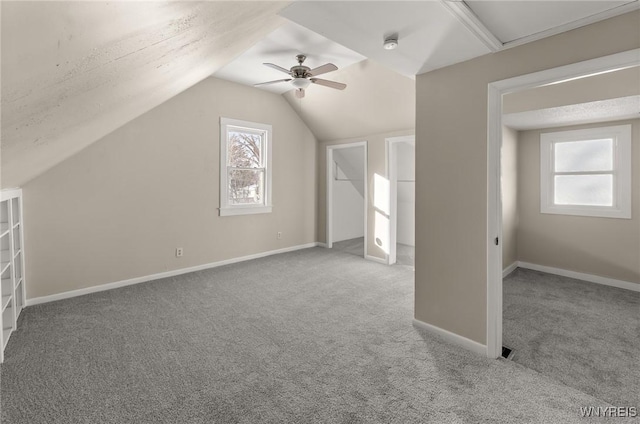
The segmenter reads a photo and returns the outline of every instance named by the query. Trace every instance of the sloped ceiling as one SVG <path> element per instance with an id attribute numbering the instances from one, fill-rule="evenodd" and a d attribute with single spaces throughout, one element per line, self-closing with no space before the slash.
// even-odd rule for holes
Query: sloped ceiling
<path id="1" fill-rule="evenodd" d="M 415 81 L 370 60 L 365 60 L 327 75 L 332 80 L 348 84 L 344 92 L 312 84 L 306 90 L 306 96 L 301 99 L 296 98 L 293 90 L 282 94 L 320 141 L 344 139 L 411 128 L 415 128 Z"/>
<path id="2" fill-rule="evenodd" d="M 306 57 L 304 64 L 312 69 L 328 62 L 332 63 L 340 69 L 365 59 L 365 57 L 314 32 L 292 22 L 286 22 L 214 74 L 215 77 L 251 86 L 257 83 L 261 83 L 289 78 L 287 74 L 264 65 L 265 61 L 288 69 L 297 64 L 296 56 L 303 53 Z M 292 84 L 284 82 L 258 86 L 261 89 L 281 94 L 292 89 Z"/>
<path id="3" fill-rule="evenodd" d="M 2 1 L 1 5 L 2 51 L 1 83 L 2 93 L 2 188 L 20 186 L 98 139 L 212 74 L 284 22 L 277 14 L 289 2 L 12 2 Z"/>

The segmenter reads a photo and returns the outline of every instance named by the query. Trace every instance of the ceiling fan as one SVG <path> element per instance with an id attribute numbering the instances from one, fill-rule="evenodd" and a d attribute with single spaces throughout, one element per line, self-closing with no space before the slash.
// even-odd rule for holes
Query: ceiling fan
<path id="1" fill-rule="evenodd" d="M 296 97 L 301 98 L 305 97 L 305 89 L 312 83 L 340 90 L 346 89 L 346 84 L 341 83 L 318 78 L 315 77 L 338 69 L 334 64 L 330 63 L 312 69 L 302 64 L 307 59 L 305 55 L 300 54 L 296 56 L 299 65 L 294 66 L 289 70 L 271 63 L 264 63 L 264 65 L 288 74 L 291 78 L 284 79 L 255 84 L 253 86 L 258 86 L 267 85 L 284 82 L 290 82 L 296 89 L 295 93 Z"/>

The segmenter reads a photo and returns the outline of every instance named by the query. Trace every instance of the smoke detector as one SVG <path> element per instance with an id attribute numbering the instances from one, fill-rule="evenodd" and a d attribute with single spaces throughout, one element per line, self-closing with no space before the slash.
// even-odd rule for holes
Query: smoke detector
<path id="1" fill-rule="evenodd" d="M 384 39 L 383 47 L 387 50 L 392 50 L 398 47 L 398 40 L 397 36 L 391 36 Z"/>

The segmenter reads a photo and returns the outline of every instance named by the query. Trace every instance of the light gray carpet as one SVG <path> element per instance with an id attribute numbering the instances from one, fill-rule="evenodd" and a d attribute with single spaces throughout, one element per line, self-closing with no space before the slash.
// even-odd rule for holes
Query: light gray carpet
<path id="1" fill-rule="evenodd" d="M 23 313 L 19 329 L 11 338 L 1 370 L 2 424 L 145 423 L 580 423 L 580 406 L 604 406 L 608 404 L 513 362 L 488 359 L 459 349 L 413 327 L 413 271 L 407 267 L 389 267 L 334 250 L 313 248 L 28 308 Z"/>
<path id="2" fill-rule="evenodd" d="M 409 266 L 410 267 L 414 267 L 415 261 L 415 247 L 399 243 L 397 243 L 396 248 L 396 264 Z"/>
<path id="3" fill-rule="evenodd" d="M 360 257 L 364 257 L 364 237 L 357 238 L 345 240 L 338 242 L 333 243 L 332 248 L 339 251 Z"/>
<path id="4" fill-rule="evenodd" d="M 364 258 L 364 237 L 359 238 L 356 238 L 333 243 L 333 249 Z M 415 261 L 414 259 L 415 255 L 415 247 L 399 243 L 396 244 L 396 264 L 414 267 Z"/>
<path id="5" fill-rule="evenodd" d="M 517 269 L 504 280 L 503 289 L 504 297 L 503 340 L 505 345 L 515 349 L 514 361 L 596 397 L 619 406 L 636 406 L 640 412 L 640 293 L 524 269 Z"/>

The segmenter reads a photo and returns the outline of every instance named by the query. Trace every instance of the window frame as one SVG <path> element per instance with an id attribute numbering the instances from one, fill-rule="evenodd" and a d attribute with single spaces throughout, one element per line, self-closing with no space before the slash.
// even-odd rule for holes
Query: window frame
<path id="1" fill-rule="evenodd" d="M 540 213 L 554 214 L 627 219 L 631 219 L 631 124 L 612 126 L 544 133 L 540 133 Z M 599 139 L 613 139 L 613 206 L 577 205 L 563 205 L 555 204 L 555 147 L 556 143 L 596 140 Z M 579 174 L 598 174 L 603 172 L 593 171 L 584 171 Z M 557 173 L 561 175 L 566 173 Z"/>
<path id="2" fill-rule="evenodd" d="M 220 199 L 219 216 L 225 216 L 272 213 L 272 125 L 235 119 L 220 117 Z M 262 133 L 262 154 L 267 156 L 263 159 L 264 168 L 254 168 L 258 170 L 264 169 L 263 189 L 263 202 L 260 204 L 242 204 L 238 205 L 229 203 L 229 177 L 230 171 L 235 168 L 228 165 L 228 149 L 229 145 L 228 134 L 230 128 Z"/>

